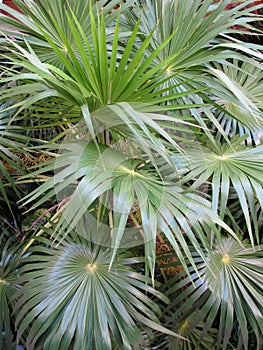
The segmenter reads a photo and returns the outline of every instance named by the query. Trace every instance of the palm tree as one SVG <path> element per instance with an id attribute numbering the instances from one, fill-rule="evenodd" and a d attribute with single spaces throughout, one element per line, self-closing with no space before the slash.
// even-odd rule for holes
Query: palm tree
<path id="1" fill-rule="evenodd" d="M 7 202 L 10 185 L 18 193 L 19 205 L 27 211 L 27 223 L 24 227 L 26 237 L 14 253 L 9 246 L 15 239 L 10 233 L 2 258 L 7 266 L 6 251 L 14 256 L 9 268 L 11 293 L 1 294 L 1 303 L 8 311 L 1 320 L 2 333 L 7 334 L 10 348 L 14 331 L 18 342 L 27 349 L 177 349 L 227 349 L 234 337 L 238 336 L 237 349 L 248 349 L 255 337 L 257 350 L 262 346 L 262 210 L 263 206 L 262 155 L 262 59 L 261 46 L 237 39 L 235 35 L 245 28 L 258 35 L 252 24 L 260 20 L 252 11 L 263 7 L 245 0 L 231 10 L 231 0 L 216 2 L 210 0 L 122 1 L 16 0 L 19 11 L 0 5 L 10 16 L 2 16 L 2 67 L 1 88 L 2 117 L 6 122 L 0 145 L 5 162 L 0 165 L 4 169 L 0 190 Z M 29 169 L 24 169 L 14 152 L 23 153 L 35 160 Z M 14 178 L 6 170 L 6 162 L 22 172 Z M 0 288 L 7 285 L 7 272 L 0 272 Z M 7 128 L 19 128 L 18 136 Z M 14 321 L 14 330 L 8 326 Z M 4 231 L 3 240 L 9 235 Z"/>

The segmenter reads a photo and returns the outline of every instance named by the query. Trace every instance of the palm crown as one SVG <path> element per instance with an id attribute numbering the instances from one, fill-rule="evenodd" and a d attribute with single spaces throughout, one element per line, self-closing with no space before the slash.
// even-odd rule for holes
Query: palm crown
<path id="1" fill-rule="evenodd" d="M 14 17 L 2 16 L 2 56 L 1 99 L 3 106 L 1 113 L 1 193 L 12 211 L 12 205 L 8 197 L 9 191 L 16 191 L 20 206 L 28 210 L 29 226 L 24 243 L 17 243 L 12 268 L 0 270 L 1 303 L 3 310 L 12 308 L 19 340 L 27 349 L 108 349 L 115 348 L 136 349 L 159 345 L 169 349 L 226 349 L 234 332 L 239 334 L 238 348 L 248 349 L 251 333 L 255 334 L 258 350 L 262 343 L 262 214 L 263 200 L 262 177 L 262 55 L 260 46 L 241 41 L 233 36 L 245 28 L 258 35 L 252 24 L 261 19 L 250 13 L 263 5 L 244 1 L 232 9 L 225 9 L 232 1 L 215 2 L 211 0 L 127 1 L 37 1 L 16 1 L 22 13 L 1 5 L 2 9 Z M 17 158 L 17 151 L 39 160 L 39 152 L 47 157 L 26 170 Z M 13 343 L 8 312 L 1 319 L 8 344 Z M 164 260 L 176 272 L 172 278 L 165 274 Z M 6 250 L 10 249 L 10 238 L 1 254 L 6 267 Z M 35 221 L 29 212 L 39 208 L 43 209 Z M 6 169 L 6 163 L 17 169 L 14 178 Z M 8 279 L 7 269 L 12 275 L 9 294 L 5 283 Z M 3 229 L 3 239 L 11 233 Z M 35 185 L 25 192 L 28 182 Z M 159 253 L 162 244 L 167 253 Z M 165 340 L 160 340 L 159 332 L 165 335 Z M 13 282 L 14 270 L 18 280 Z M 144 258 L 135 257 L 143 252 Z M 166 283 L 159 287 L 160 279 Z"/>

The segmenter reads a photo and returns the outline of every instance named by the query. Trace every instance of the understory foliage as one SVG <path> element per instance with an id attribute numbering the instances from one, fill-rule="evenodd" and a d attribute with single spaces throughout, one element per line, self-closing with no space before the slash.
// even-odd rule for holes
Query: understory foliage
<path id="1" fill-rule="evenodd" d="M 19 10 L 0 4 L 1 75 L 0 104 L 0 348 L 38 350 L 182 349 L 189 350 L 261 349 L 263 342 L 262 234 L 263 230 L 263 100 L 262 47 L 259 42 L 262 34 L 262 1 L 200 0 L 97 0 L 14 0 Z"/>

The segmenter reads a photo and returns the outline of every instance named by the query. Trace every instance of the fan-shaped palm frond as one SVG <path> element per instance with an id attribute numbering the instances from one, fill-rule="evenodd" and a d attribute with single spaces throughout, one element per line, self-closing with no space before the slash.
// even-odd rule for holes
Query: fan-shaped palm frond
<path id="1" fill-rule="evenodd" d="M 235 60 L 231 63 L 222 65 L 215 65 L 215 67 L 211 69 L 211 73 L 215 76 L 214 94 L 217 98 L 217 103 L 223 106 L 224 110 L 218 111 L 217 119 L 224 130 L 229 137 L 232 137 L 238 134 L 242 136 L 247 133 L 250 137 L 249 142 L 257 144 L 262 143 L 262 131 L 263 127 L 262 122 L 262 111 L 263 106 L 262 91 L 261 68 L 255 66 L 247 62 L 239 63 L 241 62 Z"/>
<path id="2" fill-rule="evenodd" d="M 235 319 L 237 320 L 240 330 L 240 346 L 243 343 L 245 349 L 248 349 L 248 325 L 250 325 L 256 335 L 258 344 L 257 349 L 261 349 L 262 341 L 263 300 L 262 297 L 263 293 L 261 280 L 263 267 L 262 250 L 253 250 L 245 240 L 242 246 L 231 238 L 224 238 L 214 246 L 213 259 L 208 254 L 207 258 L 211 269 L 208 269 L 198 257 L 194 254 L 200 276 L 193 270 L 192 277 L 195 284 L 191 283 L 191 279 L 185 276 L 183 272 L 176 277 L 176 280 L 171 281 L 168 294 L 174 298 L 173 305 L 169 306 L 173 312 L 173 320 L 186 320 L 189 314 L 193 314 L 196 317 L 192 324 L 198 324 L 201 319 L 204 324 L 203 328 L 199 335 L 199 340 L 197 346 L 204 340 L 211 327 L 217 325 L 218 329 L 217 335 L 218 341 L 218 345 L 214 345 L 213 349 L 226 349 L 233 327 Z M 176 310 L 172 308 L 176 305 Z"/>
<path id="3" fill-rule="evenodd" d="M 192 115 L 202 126 L 203 122 L 200 118 L 200 113 L 195 106 L 204 103 L 215 104 L 213 90 L 216 86 L 214 76 L 216 72 L 212 67 L 217 61 L 226 66 L 236 58 L 250 66 L 249 70 L 257 69 L 262 72 L 262 68 L 257 61 L 247 57 L 248 51 L 250 56 L 262 59 L 263 57 L 256 47 L 243 45 L 241 41 L 237 43 L 225 34 L 236 31 L 232 29 L 237 24 L 250 27 L 250 22 L 254 20 L 260 20 L 260 17 L 256 18 L 251 12 L 253 8 L 258 9 L 261 5 L 256 4 L 248 9 L 244 8 L 247 4 L 251 5 L 249 1 L 245 1 L 242 5 L 238 5 L 232 10 L 226 9 L 230 1 L 221 1 L 216 3 L 212 1 L 175 1 L 146 1 L 146 5 L 140 8 L 134 7 L 133 11 L 126 14 L 130 28 L 134 26 L 135 20 L 141 16 L 140 29 L 140 37 L 143 42 L 155 24 L 156 28 L 152 36 L 150 44 L 146 52 L 154 52 L 164 40 L 172 36 L 168 44 L 163 48 L 155 59 L 156 64 L 161 61 L 165 60 L 169 57 L 174 56 L 162 74 L 166 79 L 163 83 L 163 87 L 173 86 L 174 91 L 181 92 L 192 90 L 193 88 L 200 89 L 200 93 L 190 93 L 184 96 L 169 100 L 168 104 L 186 104 L 190 108 L 180 111 L 185 117 Z M 227 109 L 234 119 L 246 121 L 246 125 L 252 125 L 256 127 L 258 122 L 262 122 L 262 114 L 252 112 L 253 118 L 248 117 L 243 110 L 249 105 L 250 111 L 255 99 L 249 100 L 249 96 L 236 86 L 229 95 L 223 93 L 228 78 L 227 88 L 231 79 L 227 74 L 223 79 L 221 73 L 221 80 L 218 84 L 218 90 L 224 99 L 220 105 L 215 107 L 216 112 L 222 112 L 222 103 L 228 106 Z M 235 64 L 235 69 L 245 76 L 250 76 L 250 72 L 246 72 Z M 207 112 L 205 117 L 214 122 L 213 116 Z M 230 108 L 233 104 L 233 95 L 236 108 Z M 212 66 L 209 71 L 208 67 L 212 61 Z M 240 116 L 241 109 L 244 115 Z M 122 24 L 127 26 L 126 21 Z"/>
<path id="4" fill-rule="evenodd" d="M 159 292 L 146 284 L 146 279 L 128 266 L 141 260 L 135 259 L 120 257 L 109 272 L 108 268 L 111 256 L 110 250 L 93 247 L 83 239 L 75 237 L 74 241 L 65 242 L 57 247 L 49 247 L 38 246 L 31 249 L 31 254 L 24 260 L 23 275 L 24 287 L 18 294 L 17 309 L 18 313 L 17 322 L 21 337 L 29 326 L 31 327 L 26 339 L 28 349 L 55 349 L 88 349 L 112 349 L 111 340 L 113 336 L 124 349 L 131 349 L 132 344 L 139 344 L 141 340 L 141 335 L 136 322 L 141 323 L 160 331 L 164 331 L 173 334 L 159 324 L 157 316 L 160 311 L 158 307 L 146 294 L 151 294 L 165 302 L 168 302 Z M 49 240 L 42 243 L 50 244 Z"/>
<path id="5" fill-rule="evenodd" d="M 113 214 L 113 223 L 108 223 L 111 228 L 112 248 L 113 259 L 125 233 L 130 213 L 135 206 L 140 214 L 143 233 L 141 241 L 145 243 L 146 253 L 146 260 L 152 274 L 154 273 L 155 249 L 156 230 L 160 229 L 166 236 L 177 253 L 183 265 L 185 261 L 180 249 L 191 259 L 185 236 L 190 240 L 197 250 L 200 250 L 198 240 L 205 242 L 207 238 L 205 233 L 206 223 L 214 227 L 215 232 L 218 232 L 214 223 L 227 227 L 210 209 L 210 203 L 200 196 L 184 190 L 180 185 L 174 182 L 177 178 L 175 172 L 173 180 L 170 176 L 169 181 L 160 175 L 155 174 L 155 168 L 151 168 L 144 159 L 128 159 L 121 153 L 111 147 L 81 140 L 79 143 L 63 144 L 64 152 L 54 160 L 50 160 L 47 166 L 35 173 L 45 172 L 51 169 L 55 170 L 56 174 L 38 188 L 25 197 L 26 204 L 36 200 L 33 209 L 56 195 L 63 205 L 63 212 L 57 230 L 69 233 L 85 215 L 90 215 L 89 211 L 94 201 L 99 201 L 102 195 L 108 193 L 109 202 L 105 205 Z M 67 198 L 66 205 L 63 199 Z M 139 236 L 142 236 L 138 227 Z M 99 216 L 96 220 L 102 220 Z"/>
<path id="6" fill-rule="evenodd" d="M 128 24 L 124 22 L 123 25 L 130 25 L 132 28 L 139 17 L 142 17 L 140 27 L 141 37 L 148 36 L 154 26 L 157 24 L 156 30 L 151 41 L 150 49 L 153 51 L 174 32 L 174 34 L 169 44 L 159 54 L 158 59 L 163 60 L 177 52 L 177 58 L 169 65 L 169 73 L 176 70 L 179 72 L 213 61 L 219 60 L 231 56 L 231 51 L 225 53 L 215 45 L 221 43 L 219 35 L 227 32 L 234 32 L 233 26 L 237 23 L 245 27 L 252 21 L 260 21 L 260 16 L 251 15 L 253 8 L 258 9 L 262 4 L 258 6 L 256 5 L 246 9 L 245 5 L 251 2 L 245 0 L 243 5 L 237 6 L 233 10 L 225 9 L 230 0 L 224 0 L 217 3 L 212 0 L 203 1 L 201 0 L 179 2 L 179 0 L 157 1 L 146 0 L 145 6 L 133 7 L 133 11 L 127 11 L 126 15 L 128 20 Z M 242 42 L 239 43 L 242 48 Z M 230 37 L 228 43 L 231 39 Z"/>
<path id="7" fill-rule="evenodd" d="M 189 171 L 188 175 L 185 172 L 182 181 L 194 181 L 193 187 L 198 187 L 207 181 L 211 181 L 212 189 L 212 206 L 214 211 L 219 213 L 220 217 L 224 218 L 229 202 L 231 187 L 236 192 L 242 212 L 246 222 L 247 228 L 251 242 L 254 244 L 255 240 L 259 243 L 258 220 L 256 212 L 256 198 L 262 209 L 263 205 L 262 170 L 262 146 L 254 147 L 250 146 L 246 146 L 242 143 L 246 138 L 246 134 L 243 138 L 234 138 L 231 142 L 223 144 L 218 143 L 210 144 L 187 150 L 185 156 L 177 156 L 185 159 L 186 165 L 185 171 Z"/>
<path id="8" fill-rule="evenodd" d="M 90 15 L 90 10 L 95 14 L 102 10 L 105 14 L 106 25 L 110 25 L 117 15 L 117 11 L 111 11 L 114 7 L 120 3 L 120 0 L 114 0 L 109 2 L 105 0 L 93 1 L 69 1 L 59 0 L 54 2 L 50 0 L 40 1 L 25 0 L 25 1 L 18 0 L 16 2 L 22 13 L 17 11 L 6 5 L 1 3 L 0 8 L 8 14 L 14 17 L 5 16 L 1 16 L 2 24 L 1 29 L 6 35 L 10 35 L 18 41 L 25 49 L 26 45 L 23 39 L 25 35 L 28 42 L 43 62 L 47 62 L 56 66 L 62 69 L 64 68 L 64 64 L 54 52 L 51 45 L 46 39 L 47 35 L 50 38 L 51 42 L 55 43 L 67 57 L 67 52 L 63 42 L 65 37 L 75 52 L 76 44 L 66 13 L 71 9 L 78 20 L 81 24 L 84 32 L 89 39 L 92 37 L 92 33 Z M 63 33 L 58 29 L 57 25 L 63 29 Z M 9 46 L 8 41 L 4 43 Z M 128 5 L 124 4 L 124 7 Z"/>
<path id="9" fill-rule="evenodd" d="M 139 21 L 135 27 L 120 58 L 119 51 L 120 47 L 119 42 L 120 24 L 117 18 L 114 35 L 110 35 L 111 49 L 109 50 L 107 45 L 108 37 L 105 27 L 104 16 L 100 15 L 97 19 L 90 13 L 92 32 L 92 39 L 88 38 L 73 12 L 66 15 L 77 47 L 74 52 L 66 36 L 63 36 L 63 44 L 67 49 L 67 57 L 62 49 L 52 41 L 48 35 L 43 31 L 43 35 L 55 54 L 65 66 L 66 72 L 50 64 L 43 63 L 30 45 L 25 49 L 17 42 L 10 40 L 10 44 L 14 49 L 15 58 L 11 58 L 12 64 L 17 64 L 26 71 L 18 75 L 10 68 L 5 68 L 7 77 L 3 78 L 2 82 L 20 81 L 18 86 L 11 86 L 3 91 L 0 97 L 4 100 L 9 96 L 19 99 L 16 105 L 20 113 L 26 108 L 39 107 L 40 101 L 44 103 L 55 99 L 65 101 L 73 107 L 78 107 L 80 111 L 79 119 L 83 118 L 86 122 L 91 136 L 95 137 L 94 117 L 102 115 L 101 111 L 106 105 L 110 114 L 114 113 L 118 118 L 118 122 L 127 126 L 128 132 L 133 134 L 149 154 L 151 148 L 158 152 L 162 150 L 163 154 L 168 155 L 160 139 L 153 136 L 152 130 L 166 139 L 174 147 L 178 147 L 173 140 L 163 128 L 159 126 L 160 121 L 175 124 L 180 120 L 173 115 L 167 117 L 166 106 L 159 106 L 168 99 L 162 93 L 166 93 L 173 88 L 154 90 L 168 78 L 163 78 L 159 81 L 166 66 L 174 57 L 170 57 L 154 66 L 150 67 L 156 56 L 169 42 L 169 38 L 149 57 L 145 57 L 145 52 L 149 44 L 152 34 L 145 41 L 139 50 L 134 54 L 133 50 L 138 32 Z M 196 89 L 172 94 L 171 99 L 175 99 L 195 92 Z M 170 110 L 188 108 L 184 104 L 173 108 L 169 106 Z M 107 127 L 112 127 L 107 120 L 99 120 Z M 58 22 L 54 22 L 58 30 L 63 32 Z M 143 138 L 151 140 L 151 144 L 147 145 Z M 156 113 L 146 114 L 149 110 Z M 131 109 L 130 103 L 134 103 Z M 25 72 L 30 70 L 30 74 Z M 118 102 L 120 106 L 115 106 Z M 96 48 L 95 52 L 92 48 Z"/>

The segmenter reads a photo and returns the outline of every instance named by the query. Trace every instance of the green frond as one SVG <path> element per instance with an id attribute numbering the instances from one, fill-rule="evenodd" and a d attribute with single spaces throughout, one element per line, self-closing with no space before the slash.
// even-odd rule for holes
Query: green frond
<path id="1" fill-rule="evenodd" d="M 261 248 L 254 250 L 246 241 L 242 242 L 244 247 L 231 238 L 223 238 L 222 241 L 215 244 L 213 251 L 207 258 L 210 269 L 207 268 L 196 254 L 194 254 L 198 269 L 201 279 L 194 270 L 192 273 L 193 285 L 190 278 L 183 276 L 184 272 L 178 275 L 176 280 L 171 281 L 168 295 L 173 297 L 173 303 L 169 307 L 173 312 L 174 319 L 179 319 L 187 320 L 188 315 L 195 315 L 195 320 L 191 321 L 197 325 L 200 321 L 204 322 L 203 328 L 199 335 L 197 346 L 200 346 L 201 342 L 209 335 L 210 328 L 216 324 L 218 329 L 217 336 L 217 344 L 218 348 L 226 349 L 236 320 L 240 328 L 240 340 L 246 350 L 248 349 L 248 325 L 251 326 L 257 338 L 257 349 L 260 349 L 262 344 L 262 330 L 263 306 L 261 276 L 263 267 L 262 252 Z M 194 325 L 188 332 L 195 331 Z M 176 310 L 173 308 L 176 304 Z M 215 344 L 213 348 L 217 348 Z"/>
<path id="2" fill-rule="evenodd" d="M 0 200 L 13 208 L 16 199 L 27 218 L 20 223 L 27 239 L 25 245 L 10 247 L 13 238 L 2 245 L 0 271 L 0 331 L 2 335 L 0 348 L 4 348 L 3 335 L 11 348 L 13 341 L 11 327 L 28 349 L 137 349 L 203 349 L 226 350 L 234 333 L 239 337 L 237 349 L 250 347 L 249 333 L 255 333 L 257 350 L 262 346 L 262 229 L 263 190 L 262 185 L 262 108 L 262 47 L 242 40 L 242 32 L 258 36 L 263 3 L 245 0 L 238 3 L 231 0 L 111 0 L 14 0 L 23 13 L 0 3 L 0 68 Z M 178 275 L 170 280 L 156 263 L 160 249 L 170 252 L 167 268 L 176 264 Z M 19 154 L 48 155 L 28 168 L 19 158 Z M 164 288 L 171 303 L 153 287 L 156 279 L 165 281 Z M 126 259 L 122 250 L 144 257 Z M 0 229 L 6 232 L 5 225 L 11 226 L 5 217 Z M 23 256 L 17 273 L 17 256 Z M 138 264 L 135 271 L 128 265 Z M 14 219 L 21 214 L 13 213 Z"/>
<path id="3" fill-rule="evenodd" d="M 134 239 L 134 235 L 127 228 L 129 213 L 135 210 L 139 213 L 141 221 L 138 225 L 134 222 L 138 242 L 144 243 L 146 250 L 146 261 L 152 275 L 154 274 L 156 229 L 162 231 L 175 250 L 182 264 L 186 267 L 181 249 L 192 262 L 190 252 L 187 245 L 188 240 L 200 251 L 199 239 L 204 245 L 207 239 L 206 232 L 206 224 L 211 225 L 216 235 L 218 231 L 215 224 L 218 224 L 231 232 L 229 228 L 212 212 L 210 203 L 201 196 L 184 190 L 177 181 L 177 176 L 175 172 L 172 178 L 167 179 L 155 173 L 156 169 L 149 166 L 143 158 L 135 159 L 126 159 L 125 155 L 111 147 L 82 140 L 77 143 L 63 144 L 63 153 L 53 160 L 48 161 L 47 166 L 35 173 L 46 172 L 53 168 L 56 174 L 24 198 L 26 205 L 34 200 L 33 209 L 50 199 L 56 197 L 61 206 L 62 214 L 57 226 L 57 231 L 69 233 L 85 217 L 92 219 L 94 215 L 97 221 L 103 220 L 91 211 L 93 203 L 96 203 L 97 211 L 101 204 L 107 208 L 106 213 L 112 212 L 112 222 L 107 222 L 111 230 L 107 234 L 111 236 L 112 258 L 111 265 L 118 249 L 122 244 L 123 238 Z M 108 195 L 108 202 L 99 204 L 103 195 Z M 209 242 L 205 245 L 209 250 Z M 103 239 L 99 237 L 99 241 Z"/>
<path id="4" fill-rule="evenodd" d="M 236 138 L 227 144 L 223 144 L 217 143 L 213 145 L 209 144 L 206 146 L 194 147 L 187 150 L 185 156 L 178 156 L 178 158 L 183 158 L 185 162 L 185 171 L 188 172 L 182 179 L 183 182 L 194 181 L 193 187 L 197 188 L 205 182 L 211 183 L 212 189 L 212 208 L 223 219 L 226 213 L 226 210 L 229 204 L 230 190 L 235 191 L 245 220 L 251 243 L 253 245 L 260 242 L 258 227 L 258 220 L 255 205 L 257 199 L 262 209 L 263 203 L 262 172 L 262 146 L 253 147 L 244 145 L 243 142 L 246 138 L 246 134 L 243 138 Z"/>
<path id="5" fill-rule="evenodd" d="M 41 346 L 45 349 L 70 349 L 72 344 L 74 349 L 86 348 L 111 349 L 112 337 L 126 349 L 130 349 L 133 344 L 138 344 L 142 340 L 138 324 L 143 323 L 158 330 L 173 334 L 160 325 L 157 317 L 160 312 L 159 307 L 150 299 L 149 295 L 153 295 L 164 302 L 168 300 L 156 290 L 147 285 L 144 277 L 131 269 L 130 265 L 133 259 L 119 256 L 110 271 L 108 268 L 111 255 L 110 250 L 97 247 L 93 248 L 86 240 L 75 238 L 74 242 L 70 241 L 66 242 L 56 248 L 39 246 L 31 248 L 31 252 L 22 268 L 24 285 L 17 295 L 17 322 L 19 334 L 23 335 L 27 328 L 31 327 L 26 338 L 27 346 L 37 348 Z"/>

